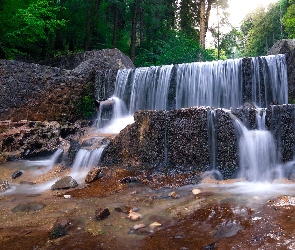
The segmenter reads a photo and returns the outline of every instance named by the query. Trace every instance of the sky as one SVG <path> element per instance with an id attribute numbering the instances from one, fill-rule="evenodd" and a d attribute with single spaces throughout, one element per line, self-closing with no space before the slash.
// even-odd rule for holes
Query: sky
<path id="1" fill-rule="evenodd" d="M 240 27 L 242 21 L 247 14 L 253 11 L 262 4 L 266 8 L 270 3 L 274 3 L 279 1 L 277 0 L 228 0 L 229 6 L 230 7 L 226 10 L 229 14 L 229 20 L 233 27 Z M 216 12 L 213 12 L 216 10 L 212 10 L 212 14 L 210 16 L 209 23 L 209 27 L 217 23 Z M 214 41 L 210 32 L 208 32 L 206 37 L 206 41 L 207 47 L 211 45 Z M 224 32 L 228 32 L 230 30 L 229 27 L 225 27 L 220 29 Z"/>
<path id="2" fill-rule="evenodd" d="M 247 14 L 253 11 L 258 7 L 262 5 L 266 7 L 267 6 L 271 3 L 278 2 L 278 0 L 229 0 L 229 7 L 227 11 L 231 14 L 229 18 L 231 23 L 234 27 L 239 27 L 240 23 Z"/>

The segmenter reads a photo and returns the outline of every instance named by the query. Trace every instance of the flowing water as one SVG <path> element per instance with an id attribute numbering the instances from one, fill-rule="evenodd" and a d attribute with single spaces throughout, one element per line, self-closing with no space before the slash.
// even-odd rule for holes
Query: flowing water
<path id="1" fill-rule="evenodd" d="M 71 176 L 76 180 L 82 183 L 90 169 L 98 165 L 100 161 L 101 155 L 105 147 L 101 147 L 91 150 L 81 148 L 77 153 L 71 169 L 70 176 Z"/>
<path id="2" fill-rule="evenodd" d="M 84 242 L 80 249 L 89 242 L 91 248 L 112 249 L 132 248 L 137 249 L 169 249 L 174 246 L 178 249 L 214 249 L 215 244 L 220 244 L 220 249 L 295 249 L 294 229 L 289 227 L 295 221 L 291 217 L 284 221 L 290 211 L 295 211 L 295 184 L 272 181 L 281 177 L 283 167 L 289 175 L 293 175 L 295 162 L 280 164 L 272 132 L 265 129 L 265 109 L 257 109 L 257 130 L 250 130 L 230 113 L 239 130 L 240 179 L 236 180 L 222 181 L 218 173 L 216 115 L 214 110 L 208 111 L 208 140 L 210 151 L 210 170 L 215 178 L 193 186 L 185 186 L 174 190 L 177 194 L 176 199 L 172 198 L 170 189 L 152 190 L 145 186 L 137 183 L 123 184 L 116 180 L 113 185 L 118 185 L 118 190 L 105 198 L 98 197 L 96 186 L 102 184 L 98 181 L 81 191 L 87 194 L 79 198 L 79 189 L 73 190 L 71 199 L 64 199 L 60 194 L 66 193 L 62 191 L 43 192 L 50 189 L 57 177 L 53 168 L 61 151 L 57 151 L 51 158 L 36 162 L 30 161 L 8 162 L 0 165 L 2 178 L 10 179 L 14 170 L 24 169 L 24 175 L 12 182 L 11 189 L 0 195 L 0 214 L 3 219 L 3 226 L 10 230 L 5 243 L 9 242 L 17 226 L 21 227 L 18 237 L 23 233 L 33 238 L 35 231 L 26 229 L 44 227 L 45 240 L 41 245 L 39 236 L 30 249 L 47 246 L 43 249 L 54 249 L 60 247 L 76 248 L 79 241 Z M 111 121 L 102 121 L 103 104 L 101 105 L 97 124 L 101 133 L 117 133 L 128 124 L 133 122 L 133 113 L 140 109 L 162 110 L 204 105 L 225 108 L 238 107 L 243 105 L 243 91 L 242 58 L 220 62 L 187 64 L 122 70 L 118 72 L 114 95 L 111 99 L 114 103 Z M 286 65 L 284 55 L 251 59 L 252 77 L 252 85 L 251 94 L 253 102 L 264 108 L 274 100 L 280 104 L 287 103 Z M 104 147 L 90 150 L 85 148 L 79 150 L 70 171 L 63 174 L 72 176 L 82 183 L 86 173 L 92 167 L 98 164 Z M 58 217 L 69 217 L 73 222 L 67 236 L 61 239 L 56 246 L 54 240 L 48 241 L 48 226 Z M 146 224 L 141 232 L 133 229 L 137 222 L 131 221 L 122 213 L 117 213 L 115 207 L 127 205 L 139 208 L 139 212 L 143 215 L 139 223 Z M 14 206 L 25 201 L 45 202 L 46 207 L 38 212 L 12 213 Z M 92 218 L 97 207 L 110 207 L 111 215 L 102 222 Z M 38 177 L 42 178 L 36 185 L 29 182 Z M 159 229 L 149 226 L 154 222 L 160 224 Z M 154 233 L 153 237 L 147 237 L 146 242 L 142 243 L 143 237 Z M 45 175 L 50 175 L 50 180 L 42 179 Z M 108 182 L 100 188 L 106 191 Z M 192 190 L 196 190 L 197 195 L 193 195 Z M 151 242 L 160 237 L 156 243 Z"/>

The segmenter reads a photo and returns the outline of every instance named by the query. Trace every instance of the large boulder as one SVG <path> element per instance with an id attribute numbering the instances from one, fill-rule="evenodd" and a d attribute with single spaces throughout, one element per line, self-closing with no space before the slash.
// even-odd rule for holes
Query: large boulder
<path id="1" fill-rule="evenodd" d="M 46 156 L 52 155 L 58 148 L 62 148 L 66 151 L 70 144 L 74 141 L 78 139 L 85 129 L 88 123 L 78 121 L 71 125 L 62 125 L 57 122 L 52 122 L 28 121 L 24 120 L 19 122 L 0 122 L 0 153 L 3 157 L 3 161 L 23 158 Z"/>
<path id="2" fill-rule="evenodd" d="M 108 70 L 112 73 L 114 79 L 118 69 L 135 67 L 129 58 L 116 49 L 106 49 L 106 50 L 86 52 L 75 55 L 52 60 L 61 62 L 59 63 L 42 62 L 44 65 L 38 64 L 0 59 L 0 83 L 1 87 L 0 96 L 0 120 L 5 120 L 18 121 L 22 120 L 45 121 L 57 121 L 62 123 L 73 122 L 86 116 L 90 117 L 92 113 L 95 114 L 94 100 L 96 99 L 95 92 L 95 83 L 98 77 L 102 75 L 97 72 Z M 78 58 L 75 60 L 70 60 L 74 57 Z M 113 87 L 110 87 L 110 92 L 112 92 Z"/>

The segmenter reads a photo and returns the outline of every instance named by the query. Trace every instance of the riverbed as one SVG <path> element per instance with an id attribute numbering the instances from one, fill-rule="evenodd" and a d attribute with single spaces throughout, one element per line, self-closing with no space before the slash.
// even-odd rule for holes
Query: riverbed
<path id="1" fill-rule="evenodd" d="M 295 223 L 295 183 L 286 180 L 282 180 L 271 183 L 251 183 L 240 180 L 219 181 L 208 179 L 197 185 L 185 186 L 173 189 L 165 188 L 154 190 L 141 183 L 136 182 L 124 183 L 118 181 L 129 174 L 123 170 L 119 170 L 111 177 L 105 177 L 88 184 L 81 181 L 77 188 L 65 190 L 50 190 L 50 186 L 56 179 L 69 174 L 69 170 L 62 169 L 59 165 L 54 166 L 51 170 L 45 173 L 39 172 L 38 176 L 34 175 L 35 171 L 43 168 L 23 161 L 2 163 L 0 167 L 1 179 L 9 179 L 10 189 L 0 194 L 0 241 L 1 249 L 154 249 L 295 249 L 294 227 Z M 60 237 L 52 238 L 52 231 L 56 223 L 64 223 L 66 229 L 64 235 Z M 95 215 L 96 209 L 109 209 L 110 215 L 104 219 L 97 219 Z M 18 179 L 11 179 L 11 173 L 25 165 L 30 165 Z M 140 219 L 135 221 L 128 218 L 131 209 L 140 215 Z"/>

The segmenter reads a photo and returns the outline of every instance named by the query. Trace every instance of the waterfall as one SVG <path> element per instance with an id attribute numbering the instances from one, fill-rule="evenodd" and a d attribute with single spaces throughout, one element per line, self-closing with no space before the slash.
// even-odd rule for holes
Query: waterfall
<path id="1" fill-rule="evenodd" d="M 208 138 L 208 142 L 210 154 L 210 168 L 201 176 L 204 178 L 208 178 L 206 177 L 213 178 L 219 180 L 220 180 L 224 179 L 221 173 L 218 169 L 217 162 L 217 132 L 215 126 L 216 114 L 216 110 L 208 110 L 207 113 L 207 118 Z"/>
<path id="2" fill-rule="evenodd" d="M 234 107 L 238 107 L 243 104 L 242 97 L 242 59 L 235 59 L 233 60 L 211 62 L 200 62 L 178 65 L 177 72 L 176 109 L 184 107 L 201 106 L 209 106 L 227 108 Z"/>
<path id="3" fill-rule="evenodd" d="M 63 152 L 63 150 L 61 149 L 57 149 L 50 158 L 46 160 L 30 161 L 26 161 L 25 160 L 24 165 L 29 166 L 44 166 L 44 168 L 41 168 L 34 171 L 34 174 L 39 175 L 39 174 L 43 174 L 47 172 L 53 168 L 59 157 Z"/>
<path id="4" fill-rule="evenodd" d="M 259 129 L 253 130 L 249 130 L 244 126 L 239 123 L 242 132 L 239 141 L 239 155 L 240 177 L 245 179 L 249 181 L 259 182 L 270 181 L 277 178 L 282 178 L 282 172 L 278 164 L 277 157 L 277 150 L 274 138 L 270 131 L 266 130 L 265 121 L 265 116 L 266 112 L 265 109 L 257 109 L 256 120 L 257 125 Z"/>
<path id="5" fill-rule="evenodd" d="M 271 103 L 282 104 L 288 103 L 288 92 L 286 62 L 284 55 L 273 55 L 265 57 L 257 57 L 251 59 L 251 65 L 252 87 L 252 94 L 251 96 L 252 102 L 256 103 L 257 106 L 261 107 L 265 107 Z"/>
<path id="6" fill-rule="evenodd" d="M 77 179 L 83 179 L 91 168 L 97 166 L 100 160 L 104 147 L 100 147 L 92 150 L 83 149 L 83 148 L 79 150 L 75 157 L 74 163 L 73 163 L 70 175 L 74 178 Z"/>
<path id="7" fill-rule="evenodd" d="M 250 58 L 250 67 L 251 77 L 247 79 L 245 67 L 248 67 L 242 59 L 232 59 L 223 61 L 207 62 L 197 62 L 175 65 L 171 65 L 144 67 L 133 69 L 120 69 L 117 74 L 114 93 L 111 98 L 114 102 L 113 113 L 120 112 L 120 116 L 132 116 L 135 111 L 140 110 L 158 110 L 177 109 L 195 106 L 209 106 L 217 108 L 237 108 L 241 106 L 246 102 L 252 102 L 261 107 L 266 107 L 272 103 L 284 104 L 288 102 L 288 92 L 287 79 L 286 60 L 284 55 Z M 119 110 L 124 103 L 128 111 Z M 118 118 L 116 114 L 108 120 L 114 120 Z M 102 118 L 102 105 L 98 115 Z M 118 99 L 123 103 L 118 106 Z"/>

